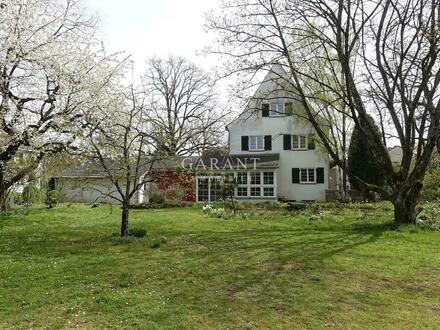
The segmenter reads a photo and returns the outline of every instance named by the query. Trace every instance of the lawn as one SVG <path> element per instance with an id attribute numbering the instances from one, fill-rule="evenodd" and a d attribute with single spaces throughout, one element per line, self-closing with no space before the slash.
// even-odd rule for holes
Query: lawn
<path id="1" fill-rule="evenodd" d="M 327 211 L 324 215 L 315 216 L 308 212 L 292 214 L 281 211 L 256 216 L 246 220 L 226 220 L 206 218 L 198 208 L 131 211 L 131 229 L 146 230 L 146 237 L 122 241 L 118 237 L 120 210 L 116 207 L 103 206 L 96 208 L 63 205 L 54 209 L 34 208 L 17 210 L 13 216 L 0 218 L 0 328 L 120 328 L 173 329 L 279 329 L 304 328 L 387 329 L 440 328 L 440 233 L 408 226 L 397 230 L 390 225 L 391 212 L 382 210 L 363 212 L 355 209 Z"/>

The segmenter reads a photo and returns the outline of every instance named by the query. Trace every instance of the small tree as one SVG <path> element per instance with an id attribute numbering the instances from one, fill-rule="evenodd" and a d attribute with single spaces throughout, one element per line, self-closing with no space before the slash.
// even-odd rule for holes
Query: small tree
<path id="1" fill-rule="evenodd" d="M 154 152 L 149 136 L 149 129 L 146 121 L 147 115 L 147 110 L 144 104 L 145 98 L 141 93 L 136 92 L 132 85 L 129 89 L 116 90 L 113 94 L 109 95 L 109 103 L 104 116 L 90 118 L 87 124 L 90 158 L 100 165 L 102 173 L 115 189 L 106 191 L 96 189 L 104 196 L 109 197 L 121 203 L 122 207 L 121 229 L 120 233 L 121 237 L 127 237 L 129 233 L 129 212 L 130 206 L 137 193 L 145 189 L 146 184 L 152 181 L 150 174 L 154 163 L 158 158 L 158 152 Z"/>
<path id="2" fill-rule="evenodd" d="M 221 183 L 221 189 L 223 196 L 229 200 L 231 204 L 234 214 L 235 216 L 236 212 L 235 202 L 234 200 L 235 190 L 238 185 L 238 182 L 236 178 L 232 175 L 226 175 L 222 178 Z"/>

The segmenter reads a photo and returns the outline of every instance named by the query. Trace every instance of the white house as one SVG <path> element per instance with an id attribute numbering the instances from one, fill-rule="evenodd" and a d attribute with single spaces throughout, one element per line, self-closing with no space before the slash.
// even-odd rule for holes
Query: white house
<path id="1" fill-rule="evenodd" d="M 235 198 L 250 201 L 284 200 L 295 201 L 324 201 L 326 197 L 326 192 L 329 188 L 329 158 L 326 153 L 317 149 L 315 145 L 314 129 L 307 121 L 285 114 L 301 104 L 292 101 L 285 89 L 281 88 L 282 82 L 278 75 L 286 73 L 280 68 L 276 67 L 269 72 L 257 90 L 243 113 L 226 127 L 229 134 L 229 153 L 227 157 L 214 162 L 217 170 L 210 173 L 197 173 L 196 181 L 197 201 L 202 202 L 211 202 L 219 198 L 218 189 L 221 175 L 232 175 L 236 178 L 238 185 L 235 190 Z M 209 166 L 213 159 L 203 161 L 202 166 Z M 197 169 L 202 168 L 199 163 Z"/>
<path id="2" fill-rule="evenodd" d="M 286 73 L 279 67 L 275 67 L 267 75 L 242 113 L 226 127 L 229 137 L 229 149 L 209 152 L 199 157 L 184 157 L 180 159 L 171 159 L 159 162 L 156 166 L 153 175 L 157 180 L 155 187 L 166 192 L 169 186 L 177 184 L 185 187 L 186 201 L 209 202 L 224 198 L 221 186 L 222 176 L 233 176 L 237 184 L 234 193 L 234 198 L 247 201 L 326 201 L 326 191 L 335 184 L 329 185 L 329 156 L 315 144 L 314 128 L 306 121 L 288 114 L 301 109 L 301 105 L 292 98 L 285 90 L 279 76 Z M 98 164 L 92 164 L 88 168 L 81 166 L 70 169 L 53 179 L 53 187 L 62 190 L 66 200 L 77 202 L 115 202 L 108 195 L 116 192 Z M 148 186 L 134 198 L 134 203 L 148 202 Z M 182 171 L 190 176 L 191 180 L 179 178 Z M 106 191 L 106 198 L 100 191 Z"/>

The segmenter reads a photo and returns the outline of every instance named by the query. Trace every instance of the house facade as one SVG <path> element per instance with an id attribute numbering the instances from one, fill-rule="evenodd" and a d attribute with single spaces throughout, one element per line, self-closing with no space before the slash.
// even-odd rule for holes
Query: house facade
<path id="1" fill-rule="evenodd" d="M 274 67 L 267 75 L 260 85 L 242 113 L 226 127 L 228 134 L 228 148 L 206 153 L 199 157 L 195 156 L 164 160 L 155 164 L 154 169 L 150 174 L 155 183 L 144 187 L 133 199 L 133 203 L 147 203 L 155 188 L 165 195 L 177 185 L 183 188 L 185 201 L 208 203 L 225 198 L 222 183 L 225 177 L 234 178 L 233 199 L 251 202 L 274 201 L 326 201 L 326 191 L 334 188 L 336 179 L 330 175 L 328 154 L 316 144 L 316 134 L 311 124 L 297 116 L 292 116 L 291 112 L 298 113 L 302 107 L 282 86 L 283 80 L 278 77 L 286 73 L 280 68 Z M 97 163 L 92 166 L 70 169 L 56 178 L 54 187 L 63 191 L 66 201 L 89 203 L 98 202 L 116 202 L 110 196 L 116 191 Z"/>
<path id="2" fill-rule="evenodd" d="M 233 176 L 236 181 L 235 198 L 239 200 L 254 201 L 274 201 L 278 200 L 299 201 L 326 201 L 326 192 L 329 188 L 329 159 L 327 153 L 318 149 L 315 142 L 316 136 L 313 127 L 306 121 L 287 114 L 295 110 L 302 105 L 293 101 L 293 97 L 286 92 L 282 85 L 283 80 L 278 77 L 284 73 L 281 68 L 276 68 L 269 72 L 257 90 L 243 113 L 227 126 L 229 147 L 229 154 L 220 159 L 206 159 L 196 164 L 197 173 L 196 180 L 196 201 L 201 202 L 211 202 L 219 198 L 219 188 L 221 177 L 225 175 Z M 202 172 L 205 167 L 211 169 L 210 173 Z"/>

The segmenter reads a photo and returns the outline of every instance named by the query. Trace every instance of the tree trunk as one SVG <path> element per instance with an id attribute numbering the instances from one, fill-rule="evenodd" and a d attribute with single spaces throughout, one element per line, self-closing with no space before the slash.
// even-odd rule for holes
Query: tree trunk
<path id="1" fill-rule="evenodd" d="M 0 191 L 0 214 L 2 213 L 6 213 L 7 211 L 7 197 L 5 193 L 2 192 L 4 191 Z"/>
<path id="2" fill-rule="evenodd" d="M 344 201 L 348 199 L 348 178 L 347 171 L 346 169 L 342 169 L 342 197 Z M 344 164 L 346 164 L 346 160 L 344 158 Z"/>
<path id="3" fill-rule="evenodd" d="M 121 237 L 128 237 L 129 235 L 129 227 L 128 223 L 129 213 L 129 204 L 127 203 L 123 203 L 122 208 L 122 212 L 121 231 Z"/>
<path id="4" fill-rule="evenodd" d="M 235 204 L 234 200 L 233 193 L 231 193 L 230 196 L 232 204 L 233 209 L 233 213 L 235 216 L 236 212 Z"/>
<path id="5" fill-rule="evenodd" d="M 393 201 L 394 209 L 394 222 L 399 225 L 404 224 L 415 224 L 417 215 L 417 205 L 418 199 L 422 185 L 415 187 L 412 189 L 405 192 L 399 192 L 396 197 Z"/>
<path id="6" fill-rule="evenodd" d="M 1 163 L 0 166 L 0 213 L 6 213 L 7 211 L 7 191 L 5 188 L 5 184 L 3 178 L 4 178 L 3 173 L 3 172 L 1 169 Z"/>

